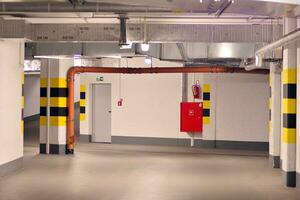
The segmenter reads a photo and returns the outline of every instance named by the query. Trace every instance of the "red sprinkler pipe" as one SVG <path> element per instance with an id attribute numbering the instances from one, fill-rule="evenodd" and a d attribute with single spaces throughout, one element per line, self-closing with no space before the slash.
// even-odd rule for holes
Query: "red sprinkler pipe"
<path id="1" fill-rule="evenodd" d="M 68 109 L 67 132 L 67 148 L 66 153 L 70 154 L 74 153 L 75 140 L 74 121 L 74 80 L 75 74 L 82 73 L 114 73 L 135 74 L 158 73 L 239 73 L 262 74 L 268 74 L 270 70 L 263 69 L 259 69 L 247 71 L 243 68 L 238 68 L 219 66 L 204 66 L 198 67 L 165 67 L 143 68 L 127 68 L 105 67 L 72 67 L 68 70 L 67 77 L 68 96 L 67 105 Z"/>

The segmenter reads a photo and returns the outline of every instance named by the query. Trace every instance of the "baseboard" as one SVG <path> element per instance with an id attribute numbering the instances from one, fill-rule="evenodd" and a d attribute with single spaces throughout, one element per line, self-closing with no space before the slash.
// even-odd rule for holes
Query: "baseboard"
<path id="1" fill-rule="evenodd" d="M 267 142 L 262 142 L 244 141 L 218 141 L 220 140 L 216 141 L 216 148 L 225 149 L 230 149 L 243 150 L 247 150 L 264 151 L 269 151 L 269 143 Z"/>
<path id="2" fill-rule="evenodd" d="M 23 164 L 23 157 L 21 157 L 19 158 L 9 162 L 2 165 L 0 165 L 0 177 L 3 176 L 4 176 L 21 168 L 22 168 Z"/>
<path id="3" fill-rule="evenodd" d="M 205 148 L 230 149 L 239 150 L 249 150 L 264 151 L 268 151 L 269 147 L 269 146 L 268 142 L 264 142 L 230 141 L 216 141 L 210 140 L 196 139 L 194 143 L 194 147 Z M 143 137 L 138 137 L 116 136 L 112 136 L 112 143 L 115 144 L 128 144 L 147 145 L 170 146 L 176 146 L 189 147 L 190 145 L 190 139 L 163 138 Z"/>
<path id="4" fill-rule="evenodd" d="M 66 154 L 66 145 L 64 144 L 50 144 L 49 149 L 49 153 L 52 154 Z M 40 145 L 40 154 L 46 154 L 46 144 L 42 143 Z"/>
<path id="5" fill-rule="evenodd" d="M 77 139 L 78 142 L 84 143 L 88 143 L 92 141 L 92 136 L 90 135 L 80 135 Z"/>
<path id="6" fill-rule="evenodd" d="M 39 120 L 40 114 L 35 114 L 37 115 L 33 115 L 25 117 L 24 118 L 24 122 L 33 121 Z"/>
<path id="7" fill-rule="evenodd" d="M 287 187 L 296 187 L 296 172 L 292 171 L 288 172 L 284 171 L 281 172 L 283 172 L 283 176 L 284 182 Z"/>
<path id="8" fill-rule="evenodd" d="M 274 168 L 280 168 L 280 156 L 275 156 L 269 155 L 269 157 L 270 165 Z"/>
<path id="9" fill-rule="evenodd" d="M 297 189 L 299 189 L 300 191 L 300 173 L 297 172 L 296 175 L 296 185 Z"/>

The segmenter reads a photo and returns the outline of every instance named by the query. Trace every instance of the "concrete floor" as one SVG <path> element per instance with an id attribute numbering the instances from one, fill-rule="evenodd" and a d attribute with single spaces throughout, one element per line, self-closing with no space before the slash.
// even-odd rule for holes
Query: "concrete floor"
<path id="1" fill-rule="evenodd" d="M 228 199 L 232 200 L 237 199 L 274 200 L 279 199 L 300 200 L 300 192 L 294 189 L 285 188 L 282 183 L 280 170 L 270 169 L 267 157 L 263 155 L 246 156 L 251 152 L 214 151 L 168 147 L 152 147 L 117 145 L 91 144 L 80 144 L 77 149 L 76 156 L 58 156 L 36 155 L 38 149 L 34 147 L 25 147 L 26 158 L 23 169 L 0 179 L 0 200 L 32 200 L 36 199 L 43 200 L 117 200 L 169 200 L 190 200 L 203 199 L 207 200 Z"/>
<path id="2" fill-rule="evenodd" d="M 219 200 L 233 200 L 237 199 L 248 200 L 300 200 L 300 190 L 284 188 L 280 170 L 270 168 L 266 153 L 260 152 L 209 150 L 175 147 L 164 147 L 129 145 L 89 144 L 79 144 L 76 149 L 76 154 L 72 156 L 50 155 L 38 155 L 38 148 L 32 143 L 26 143 L 24 162 L 24 168 L 5 177 L 0 178 L 0 200 L 119 200 Z"/>

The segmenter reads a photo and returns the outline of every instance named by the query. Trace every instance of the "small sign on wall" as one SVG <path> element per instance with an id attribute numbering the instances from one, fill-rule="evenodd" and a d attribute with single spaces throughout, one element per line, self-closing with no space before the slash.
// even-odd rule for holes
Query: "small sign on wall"
<path id="1" fill-rule="evenodd" d="M 122 106 L 123 104 L 123 99 L 121 98 L 119 98 L 118 103 L 117 101 L 118 106 Z"/>
<path id="2" fill-rule="evenodd" d="M 96 79 L 96 81 L 104 81 L 104 77 L 102 76 L 97 76 Z"/>

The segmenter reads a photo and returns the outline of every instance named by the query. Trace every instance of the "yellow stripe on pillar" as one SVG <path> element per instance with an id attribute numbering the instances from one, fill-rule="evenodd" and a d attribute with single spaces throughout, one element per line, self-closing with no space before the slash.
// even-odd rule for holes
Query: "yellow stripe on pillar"
<path id="1" fill-rule="evenodd" d="M 67 97 L 51 97 L 50 100 L 50 107 L 67 107 Z"/>
<path id="2" fill-rule="evenodd" d="M 297 80 L 297 69 L 295 68 L 283 68 L 282 75 L 282 83 L 285 84 L 296 84 Z"/>
<path id="3" fill-rule="evenodd" d="M 50 83 L 50 87 L 53 88 L 67 88 L 67 82 L 66 78 L 51 78 Z"/>
<path id="4" fill-rule="evenodd" d="M 80 121 L 84 121 L 85 119 L 85 113 L 80 113 Z"/>
<path id="5" fill-rule="evenodd" d="M 80 85 L 80 92 L 86 92 L 86 85 L 82 85 L 84 84 Z"/>
<path id="6" fill-rule="evenodd" d="M 290 128 L 283 128 L 282 139 L 283 142 L 289 144 L 296 144 L 296 129 Z"/>
<path id="7" fill-rule="evenodd" d="M 40 87 L 43 88 L 47 88 L 48 82 L 47 78 L 40 78 Z"/>
<path id="8" fill-rule="evenodd" d="M 297 102 L 296 104 L 296 99 L 290 99 L 286 98 L 282 100 L 282 112 L 286 114 L 295 114 L 297 111 L 296 106 Z"/>
<path id="9" fill-rule="evenodd" d="M 65 116 L 50 116 L 50 126 L 66 126 L 67 117 Z M 46 126 L 47 124 L 47 117 L 45 116 L 40 116 L 40 125 L 42 126 Z"/>
<path id="10" fill-rule="evenodd" d="M 203 93 L 207 92 L 208 94 L 210 91 L 210 84 L 203 84 Z"/>
<path id="11" fill-rule="evenodd" d="M 84 99 L 81 99 L 80 101 L 80 105 L 81 107 L 86 106 L 86 103 Z"/>
<path id="12" fill-rule="evenodd" d="M 210 109 L 210 101 L 205 101 L 204 99 L 203 104 L 203 109 Z"/>
<path id="13" fill-rule="evenodd" d="M 203 117 L 203 124 L 206 125 L 210 123 L 210 117 Z"/>

